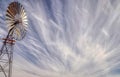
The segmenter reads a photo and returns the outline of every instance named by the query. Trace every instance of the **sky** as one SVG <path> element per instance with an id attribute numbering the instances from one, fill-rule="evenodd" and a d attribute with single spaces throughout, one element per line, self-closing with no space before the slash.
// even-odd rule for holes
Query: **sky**
<path id="1" fill-rule="evenodd" d="M 20 2 L 24 7 L 26 11 L 28 19 L 28 26 L 27 33 L 26 37 L 22 40 L 20 41 L 16 41 L 14 48 L 13 69 L 12 77 L 120 77 L 120 0 L 0 0 L 0 39 L 6 36 L 8 31 L 8 28 L 5 19 L 6 10 L 8 6 L 11 2 L 16 1 Z M 2 46 L 2 41 L 1 39 L 0 46 Z"/>

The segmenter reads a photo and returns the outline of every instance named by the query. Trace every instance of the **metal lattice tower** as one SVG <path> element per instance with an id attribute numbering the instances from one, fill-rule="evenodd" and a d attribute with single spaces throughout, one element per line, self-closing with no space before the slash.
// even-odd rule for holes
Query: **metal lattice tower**
<path id="1" fill-rule="evenodd" d="M 25 37 L 26 33 L 27 25 L 27 17 L 23 6 L 18 2 L 13 2 L 11 3 L 10 3 L 7 9 L 6 16 L 6 21 L 8 25 L 8 31 L 9 31 L 6 37 L 7 38 L 3 38 L 3 44 L 0 51 L 0 77 L 11 77 L 12 75 L 12 70 L 13 54 L 13 48 L 16 40 L 21 40 Z"/>

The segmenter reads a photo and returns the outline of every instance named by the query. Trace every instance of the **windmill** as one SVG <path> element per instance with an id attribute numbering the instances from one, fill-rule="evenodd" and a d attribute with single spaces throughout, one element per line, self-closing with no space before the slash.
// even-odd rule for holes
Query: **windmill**
<path id="1" fill-rule="evenodd" d="M 17 40 L 19 41 L 23 39 L 25 37 L 27 29 L 27 18 L 25 10 L 23 6 L 18 2 L 14 2 L 16 1 L 12 2 L 11 2 L 8 7 L 6 13 L 6 20 L 8 27 L 8 33 L 6 37 L 7 38 L 3 38 L 3 44 L 0 51 L 0 77 L 11 77 L 12 73 L 12 69 L 13 55 L 13 49 L 14 45 Z"/>

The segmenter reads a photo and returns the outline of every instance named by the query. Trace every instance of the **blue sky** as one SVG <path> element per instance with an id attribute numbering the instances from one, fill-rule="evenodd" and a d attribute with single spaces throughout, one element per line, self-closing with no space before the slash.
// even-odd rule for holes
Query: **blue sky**
<path id="1" fill-rule="evenodd" d="M 16 42 L 14 49 L 13 73 L 13 77 L 120 77 L 120 24 L 120 1 L 118 0 L 14 0 L 19 2 L 24 6 L 27 13 L 28 19 L 28 29 L 26 37 L 22 40 Z M 13 0 L 0 0 L 0 38 L 6 37 L 7 33 L 7 25 L 5 21 L 5 15 L 7 7 Z M 1 46 L 2 45 L 2 41 L 1 40 L 0 45 Z"/>

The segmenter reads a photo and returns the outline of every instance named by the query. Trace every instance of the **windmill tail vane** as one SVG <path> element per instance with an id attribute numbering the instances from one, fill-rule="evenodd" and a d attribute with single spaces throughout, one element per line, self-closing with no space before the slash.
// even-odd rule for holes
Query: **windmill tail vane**
<path id="1" fill-rule="evenodd" d="M 25 10 L 23 6 L 18 2 L 14 2 L 16 1 L 12 2 L 11 2 L 8 7 L 6 13 L 6 20 L 8 27 L 9 32 L 8 33 L 6 37 L 6 38 L 1 39 L 3 40 L 3 44 L 0 50 L 0 77 L 12 77 L 12 71 L 13 55 L 13 48 L 15 44 L 15 43 L 17 40 L 21 40 L 23 39 L 25 35 L 27 30 L 26 31 L 27 27 L 26 28 L 27 24 L 27 18 Z"/>

